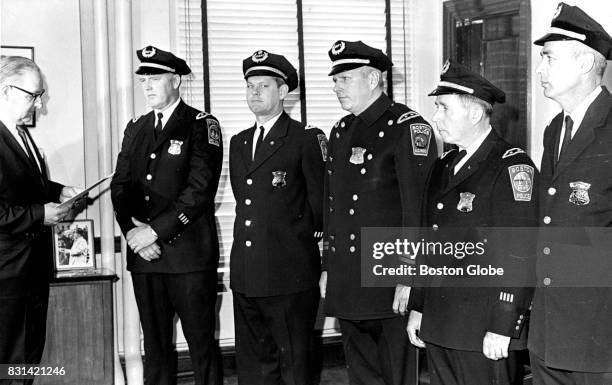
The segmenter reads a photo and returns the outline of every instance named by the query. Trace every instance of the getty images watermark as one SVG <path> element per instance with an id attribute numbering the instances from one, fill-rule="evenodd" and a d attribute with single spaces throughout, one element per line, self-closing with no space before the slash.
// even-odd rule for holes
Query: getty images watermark
<path id="1" fill-rule="evenodd" d="M 570 259 L 571 266 L 558 266 L 555 271 L 546 273 L 554 276 L 553 282 L 565 287 L 612 287 L 612 228 L 559 228 L 551 229 L 531 228 L 455 227 L 446 229 L 418 228 L 362 228 L 360 249 L 361 259 L 361 279 L 363 287 L 393 287 L 399 283 L 411 286 L 430 287 L 537 287 L 537 260 L 562 256 L 566 259 L 568 253 L 576 256 Z M 594 273 L 592 266 L 600 266 Z"/>

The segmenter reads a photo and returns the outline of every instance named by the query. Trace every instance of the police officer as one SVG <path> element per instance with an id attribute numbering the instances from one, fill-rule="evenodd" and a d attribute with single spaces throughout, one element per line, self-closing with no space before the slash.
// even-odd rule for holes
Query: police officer
<path id="1" fill-rule="evenodd" d="M 222 144 L 219 123 L 214 116 L 197 110 L 184 103 L 179 96 L 181 77 L 191 72 L 186 62 L 170 53 L 152 46 L 136 51 L 140 63 L 136 72 L 147 102 L 152 111 L 129 122 L 125 130 L 123 142 L 111 186 L 111 193 L 117 221 L 128 242 L 127 267 L 131 273 L 144 336 L 145 360 L 145 383 L 150 384 L 171 384 L 175 378 L 176 364 L 173 342 L 174 315 L 178 314 L 190 351 L 196 384 L 214 384 L 216 379 L 214 354 L 216 350 L 214 335 L 217 274 L 219 251 L 214 212 L 214 200 L 221 171 L 222 157 Z"/>
<path id="2" fill-rule="evenodd" d="M 283 103 L 288 94 L 298 86 L 297 71 L 284 56 L 261 50 L 243 60 L 247 104 L 257 120 L 254 125 L 232 137 L 230 145 L 230 179 L 236 202 L 236 214 L 231 259 L 231 285 L 233 296 L 238 381 L 242 384 L 313 384 L 312 364 L 314 327 L 319 299 L 317 284 L 320 272 L 320 255 L 318 243 L 322 236 L 322 216 L 323 178 L 327 139 L 321 130 L 308 127 L 290 118 L 283 108 Z"/>
<path id="3" fill-rule="evenodd" d="M 541 168 L 540 213 L 541 236 L 537 252 L 537 288 L 534 296 L 529 341 L 530 357 L 535 384 L 612 384 L 612 287 L 612 266 L 610 256 L 610 228 L 612 221 L 612 97 L 601 82 L 608 60 L 612 60 L 612 39 L 602 26 L 578 7 L 560 3 L 557 8 L 548 33 L 534 42 L 541 47 L 542 60 L 537 69 L 545 96 L 557 102 L 562 109 L 544 130 L 544 149 Z"/>
<path id="4" fill-rule="evenodd" d="M 503 276 L 472 280 L 463 286 L 450 271 L 440 278 L 421 274 L 421 284 L 415 284 L 410 299 L 411 312 L 408 326 L 408 333 L 412 343 L 426 349 L 432 384 L 459 385 L 486 384 L 522 384 L 522 366 L 517 351 L 526 349 L 526 317 L 533 289 L 527 287 L 532 266 L 529 261 L 536 239 L 531 240 L 524 236 L 535 232 L 515 230 L 507 232 L 504 227 L 535 227 L 537 223 L 537 198 L 533 187 L 538 170 L 524 151 L 505 142 L 489 124 L 493 104 L 505 102 L 505 93 L 484 78 L 453 61 L 446 61 L 438 86 L 429 96 L 435 96 L 436 111 L 433 117 L 437 130 L 445 143 L 455 144 L 460 148 L 444 153 L 434 166 L 428 180 L 424 209 L 424 225 L 432 229 L 433 239 L 440 241 L 451 241 L 458 245 L 481 242 L 485 254 L 480 259 L 476 253 L 466 256 L 462 253 L 423 255 L 419 264 L 467 269 L 469 265 L 485 263 L 496 268 L 506 268 L 505 274 L 514 274 L 504 280 Z M 484 236 L 479 229 L 488 228 Z"/>
<path id="5" fill-rule="evenodd" d="M 335 92 L 342 108 L 350 113 L 335 124 L 331 132 L 325 178 L 325 237 L 323 267 L 320 283 L 321 294 L 325 299 L 326 313 L 339 319 L 350 382 L 356 384 L 416 384 L 416 350 L 410 346 L 405 330 L 406 318 L 402 316 L 406 308 L 410 288 L 400 285 L 395 288 L 361 288 L 360 244 L 361 228 L 366 226 L 415 227 L 420 224 L 420 209 L 427 169 L 435 159 L 436 147 L 432 129 L 418 113 L 401 104 L 392 102 L 383 91 L 383 73 L 391 69 L 392 63 L 384 53 L 363 43 L 338 40 L 329 51 Z"/>

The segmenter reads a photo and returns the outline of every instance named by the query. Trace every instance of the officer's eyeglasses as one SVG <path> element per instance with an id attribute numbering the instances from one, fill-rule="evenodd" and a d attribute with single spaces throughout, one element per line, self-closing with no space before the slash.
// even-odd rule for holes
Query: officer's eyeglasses
<path id="1" fill-rule="evenodd" d="M 23 92 L 27 95 L 26 99 L 30 102 L 36 102 L 38 98 L 40 101 L 42 97 L 45 92 L 44 88 L 41 92 L 37 93 L 33 93 L 19 87 L 13 85 L 9 85 L 9 87 L 17 89 Z"/>

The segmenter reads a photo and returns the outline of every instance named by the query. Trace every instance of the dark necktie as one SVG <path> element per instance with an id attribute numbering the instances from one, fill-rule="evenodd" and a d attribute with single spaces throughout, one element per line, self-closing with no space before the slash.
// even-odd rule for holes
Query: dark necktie
<path id="1" fill-rule="evenodd" d="M 264 132 L 264 127 L 262 126 L 259 127 L 260 132 L 256 143 L 254 155 L 253 160 L 257 159 L 258 151 L 261 147 L 262 142 L 263 144 Z"/>
<path id="2" fill-rule="evenodd" d="M 559 160 L 564 152 L 566 152 L 570 142 L 571 142 L 571 134 L 573 126 L 573 121 L 569 115 L 568 114 L 565 118 L 565 130 L 563 140 L 560 151 L 558 160 Z"/>
<path id="3" fill-rule="evenodd" d="M 155 138 L 158 139 L 162 132 L 162 122 L 163 114 L 160 112 L 158 112 L 157 115 L 157 122 L 155 126 Z"/>
<path id="4" fill-rule="evenodd" d="M 20 137 L 24 145 L 31 165 L 36 171 L 40 173 L 40 170 L 38 164 L 37 164 L 35 156 L 32 151 L 27 138 L 27 135 L 24 128 L 20 127 L 17 127 L 17 130 Z"/>
<path id="5" fill-rule="evenodd" d="M 449 165 L 449 180 L 455 174 L 454 169 L 457 164 L 465 157 L 467 153 L 465 150 L 460 150 L 454 158 Z"/>

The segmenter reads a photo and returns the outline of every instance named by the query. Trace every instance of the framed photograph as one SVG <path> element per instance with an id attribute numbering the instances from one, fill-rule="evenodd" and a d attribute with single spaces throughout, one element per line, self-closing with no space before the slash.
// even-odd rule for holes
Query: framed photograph
<path id="1" fill-rule="evenodd" d="M 93 220 L 76 220 L 69 222 L 61 222 L 54 226 L 53 231 L 54 253 L 54 264 L 56 272 L 83 270 L 95 270 L 96 266 L 93 245 L 94 232 L 93 229 Z"/>
<path id="2" fill-rule="evenodd" d="M 18 56 L 25 57 L 34 61 L 34 47 L 28 46 L 14 46 L 2 45 L 0 48 L 0 55 L 13 56 Z M 26 119 L 22 120 L 22 124 L 27 127 L 36 127 L 36 111 L 34 111 L 31 116 Z"/>

